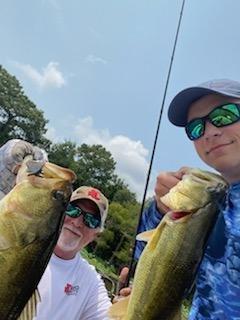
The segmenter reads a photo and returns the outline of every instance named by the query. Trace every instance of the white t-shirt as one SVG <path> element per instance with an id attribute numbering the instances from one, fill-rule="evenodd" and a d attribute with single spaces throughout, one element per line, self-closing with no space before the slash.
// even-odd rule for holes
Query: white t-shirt
<path id="1" fill-rule="evenodd" d="M 53 254 L 38 286 L 40 292 L 41 300 L 37 307 L 37 316 L 35 320 L 98 320 L 108 319 L 107 313 L 111 303 L 102 279 L 93 266 L 92 266 L 78 254 L 71 260 L 64 260 L 59 258 Z"/>

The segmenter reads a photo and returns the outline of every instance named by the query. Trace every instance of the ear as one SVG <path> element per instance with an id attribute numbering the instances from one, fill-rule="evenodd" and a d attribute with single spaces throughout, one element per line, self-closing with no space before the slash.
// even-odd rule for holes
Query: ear
<path id="1" fill-rule="evenodd" d="M 101 228 L 97 228 L 97 230 L 95 232 L 95 238 L 94 239 L 98 238 L 101 234 L 102 233 L 100 229 Z"/>

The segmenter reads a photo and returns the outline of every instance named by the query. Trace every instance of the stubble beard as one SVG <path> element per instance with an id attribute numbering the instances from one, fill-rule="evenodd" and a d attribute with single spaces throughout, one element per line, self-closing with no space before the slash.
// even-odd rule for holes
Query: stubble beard
<path id="1" fill-rule="evenodd" d="M 80 235 L 76 235 L 69 230 L 66 230 L 66 229 L 62 231 L 59 237 L 57 244 L 60 249 L 61 247 L 61 250 L 67 252 L 74 251 L 78 252 L 81 248 L 81 243 L 83 236 L 80 232 Z"/>

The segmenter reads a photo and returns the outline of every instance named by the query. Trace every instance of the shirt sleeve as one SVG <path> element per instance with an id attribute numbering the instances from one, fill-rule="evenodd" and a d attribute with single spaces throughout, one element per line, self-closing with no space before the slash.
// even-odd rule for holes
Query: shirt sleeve
<path id="1" fill-rule="evenodd" d="M 163 216 L 163 214 L 157 209 L 156 202 L 154 199 L 149 206 L 144 210 L 142 215 L 137 233 L 139 233 L 156 228 Z M 146 244 L 145 242 L 141 241 L 136 241 L 136 245 L 135 249 L 134 258 L 136 260 L 138 260 Z"/>

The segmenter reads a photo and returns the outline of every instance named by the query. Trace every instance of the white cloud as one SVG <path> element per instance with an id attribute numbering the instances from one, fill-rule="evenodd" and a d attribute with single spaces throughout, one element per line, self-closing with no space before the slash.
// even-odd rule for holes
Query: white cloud
<path id="1" fill-rule="evenodd" d="M 142 200 L 144 190 L 146 181 L 146 177 L 149 166 L 147 158 L 148 154 L 148 150 L 144 147 L 141 141 L 135 141 L 123 135 L 111 136 L 108 129 L 100 130 L 94 129 L 93 124 L 93 120 L 90 116 L 85 118 L 79 119 L 77 124 L 75 127 L 75 136 L 78 143 L 97 144 L 103 145 L 106 149 L 110 151 L 114 158 L 117 164 L 116 169 L 117 174 L 129 185 L 130 189 L 136 193 L 139 200 Z"/>
<path id="2" fill-rule="evenodd" d="M 104 59 L 100 57 L 96 56 L 92 54 L 89 54 L 85 59 L 86 62 L 89 63 L 94 64 L 98 63 L 103 64 L 107 64 L 107 60 Z"/>
<path id="3" fill-rule="evenodd" d="M 48 127 L 47 131 L 45 135 L 45 137 L 54 143 L 58 143 L 62 142 L 62 138 L 57 135 L 57 132 L 55 128 L 53 127 Z"/>
<path id="4" fill-rule="evenodd" d="M 15 65 L 30 79 L 38 86 L 42 88 L 60 88 L 66 84 L 66 82 L 61 72 L 58 68 L 59 68 L 59 63 L 55 62 L 49 62 L 47 66 L 41 70 L 43 71 L 41 72 L 40 72 L 35 68 L 29 64 L 22 64 L 18 62 L 15 62 Z"/>

